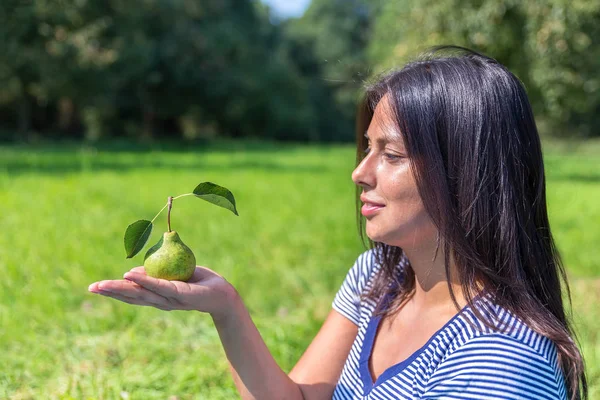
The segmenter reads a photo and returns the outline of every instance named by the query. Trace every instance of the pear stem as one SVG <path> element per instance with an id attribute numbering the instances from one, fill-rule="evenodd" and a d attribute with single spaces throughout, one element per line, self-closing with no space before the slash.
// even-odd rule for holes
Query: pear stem
<path id="1" fill-rule="evenodd" d="M 168 219 L 167 217 L 168 225 L 168 232 L 171 232 L 170 215 L 172 207 L 173 200 L 173 196 L 169 196 L 167 206 L 168 204 Z"/>

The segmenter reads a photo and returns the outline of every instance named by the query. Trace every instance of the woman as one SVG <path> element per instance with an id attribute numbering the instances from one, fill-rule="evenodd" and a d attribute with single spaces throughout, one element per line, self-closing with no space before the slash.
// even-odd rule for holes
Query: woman
<path id="1" fill-rule="evenodd" d="M 180 309 L 210 312 L 229 360 L 234 380 L 243 398 L 270 399 L 585 399 L 587 390 L 581 354 L 574 341 L 561 298 L 561 280 L 566 284 L 565 274 L 551 235 L 546 208 L 544 171 L 539 138 L 525 90 L 517 78 L 495 60 L 468 50 L 454 47 L 435 49 L 429 56 L 390 73 L 368 88 L 358 119 L 358 165 L 351 176 L 357 186 L 371 249 L 360 255 L 336 295 L 332 309 L 320 331 L 289 375 L 276 365 L 235 289 L 223 277 L 201 266 L 188 283 L 150 279 L 140 266 L 125 274 L 125 280 L 96 282 L 88 289 L 131 304 L 148 305 L 167 310 Z"/>

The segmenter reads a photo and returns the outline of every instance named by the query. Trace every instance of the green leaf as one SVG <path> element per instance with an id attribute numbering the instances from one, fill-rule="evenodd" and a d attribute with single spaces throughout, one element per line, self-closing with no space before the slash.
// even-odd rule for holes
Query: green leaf
<path id="1" fill-rule="evenodd" d="M 151 221 L 143 220 L 138 220 L 128 226 L 125 233 L 124 240 L 125 248 L 127 256 L 126 258 L 131 258 L 137 254 L 145 245 L 152 231 L 153 226 Z"/>
<path id="2" fill-rule="evenodd" d="M 210 182 L 203 182 L 196 187 L 193 192 L 194 195 L 213 204 L 227 209 L 231 211 L 236 215 L 239 215 L 236 209 L 235 200 L 233 194 L 229 190 L 225 188 Z"/>

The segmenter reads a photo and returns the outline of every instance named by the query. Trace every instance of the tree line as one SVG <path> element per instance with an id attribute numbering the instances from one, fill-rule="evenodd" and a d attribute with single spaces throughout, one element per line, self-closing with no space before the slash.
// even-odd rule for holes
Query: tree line
<path id="1" fill-rule="evenodd" d="M 455 44 L 473 48 L 500 60 L 524 82 L 544 133 L 562 136 L 599 136 L 600 120 L 600 46 L 600 0 L 541 0 L 525 2 L 510 0 L 313 0 L 303 17 L 278 21 L 269 8 L 257 0 L 143 0 L 132 2 L 109 0 L 3 0 L 0 4 L 0 139 L 24 141 L 33 137 L 94 140 L 121 137 L 143 140 L 170 138 L 252 137 L 269 139 L 336 142 L 353 140 L 354 111 L 364 84 L 382 72 L 406 62 L 430 45 Z"/>

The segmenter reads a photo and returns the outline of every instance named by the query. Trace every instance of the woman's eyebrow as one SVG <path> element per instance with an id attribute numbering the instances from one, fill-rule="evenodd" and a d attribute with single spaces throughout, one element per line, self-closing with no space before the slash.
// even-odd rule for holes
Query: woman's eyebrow
<path id="1" fill-rule="evenodd" d="M 382 137 L 377 138 L 375 141 L 376 143 L 381 144 L 391 143 L 396 144 L 401 144 L 402 146 L 403 142 L 400 137 L 393 137 L 396 135 L 392 135 L 385 133 L 383 133 Z M 368 132 L 364 132 L 364 136 L 367 140 L 371 140 L 368 135 Z"/>

